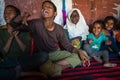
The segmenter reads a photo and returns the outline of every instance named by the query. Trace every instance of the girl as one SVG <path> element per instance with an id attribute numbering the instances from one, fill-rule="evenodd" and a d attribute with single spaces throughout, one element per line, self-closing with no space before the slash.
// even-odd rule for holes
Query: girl
<path id="1" fill-rule="evenodd" d="M 75 38 L 77 42 L 79 40 L 80 41 L 81 39 L 81 42 L 85 41 L 87 36 L 89 33 L 88 29 L 90 28 L 88 27 L 82 14 L 79 9 L 75 8 L 73 8 L 69 13 L 67 17 L 66 25 L 64 27 L 65 31 L 66 29 L 68 33 L 68 37 L 73 44 L 72 40 L 73 41 L 75 41 Z M 75 46 L 78 48 L 80 48 L 81 44 L 77 45 L 78 46 L 74 45 Z M 78 42 L 76 43 L 81 43 L 79 42 Z"/>
<path id="2" fill-rule="evenodd" d="M 87 38 L 88 42 L 88 44 L 85 44 L 84 47 L 85 51 L 92 57 L 97 61 L 101 63 L 105 63 L 102 65 L 105 67 L 114 67 L 117 65 L 113 63 L 111 63 L 109 61 L 109 57 L 108 52 L 104 50 L 100 50 L 101 44 L 104 40 L 107 45 L 108 45 L 112 42 L 110 41 L 109 41 L 107 37 L 106 37 L 102 31 L 102 30 L 104 26 L 103 22 L 99 20 L 97 22 L 96 20 L 93 24 L 92 31 L 93 32 L 89 34 Z"/>
<path id="3" fill-rule="evenodd" d="M 113 16 L 107 16 L 104 20 L 105 25 L 104 30 L 103 30 L 105 34 L 109 39 L 110 40 L 112 41 L 111 45 L 109 45 L 109 46 L 104 44 L 103 42 L 102 46 L 104 46 L 100 48 L 103 50 L 108 50 L 110 52 L 114 52 L 119 54 L 120 56 L 120 50 L 117 45 L 116 38 L 117 29 L 116 31 L 115 29 L 117 21 Z"/>

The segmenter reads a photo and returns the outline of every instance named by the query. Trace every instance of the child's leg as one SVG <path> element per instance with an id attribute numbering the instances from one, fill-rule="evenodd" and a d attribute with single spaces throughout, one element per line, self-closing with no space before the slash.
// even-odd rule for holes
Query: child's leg
<path id="1" fill-rule="evenodd" d="M 114 39 L 113 37 L 109 37 L 109 38 L 112 42 L 110 46 L 111 49 L 116 52 L 119 53 L 120 50 L 119 49 L 117 43 Z"/>
<path id="2" fill-rule="evenodd" d="M 102 66 L 107 67 L 116 67 L 118 65 L 114 63 L 110 63 L 109 61 L 109 57 L 108 53 L 109 55 L 108 51 L 101 51 L 104 62 L 104 65 Z"/>
<path id="3" fill-rule="evenodd" d="M 109 62 L 109 55 L 108 51 L 104 50 L 102 50 L 101 52 L 100 50 L 101 57 L 102 55 L 103 60 L 105 63 Z"/>
<path id="4" fill-rule="evenodd" d="M 89 44 L 84 44 L 83 48 L 87 53 L 90 57 L 92 57 L 96 55 L 97 51 L 96 51 L 92 49 L 91 49 Z"/>
<path id="5" fill-rule="evenodd" d="M 102 59 L 100 57 L 94 56 L 93 55 L 94 60 L 100 63 L 102 63 Z"/>

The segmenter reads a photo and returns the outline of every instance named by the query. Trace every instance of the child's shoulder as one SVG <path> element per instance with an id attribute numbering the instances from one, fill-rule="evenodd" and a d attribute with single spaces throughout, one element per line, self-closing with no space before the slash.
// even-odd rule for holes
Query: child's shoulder
<path id="1" fill-rule="evenodd" d="M 109 35 L 109 31 L 105 29 L 104 28 L 102 32 L 106 35 Z"/>
<path id="2" fill-rule="evenodd" d="M 2 25 L 1 27 L 0 25 L 0 29 L 7 29 L 7 26 L 6 25 Z"/>

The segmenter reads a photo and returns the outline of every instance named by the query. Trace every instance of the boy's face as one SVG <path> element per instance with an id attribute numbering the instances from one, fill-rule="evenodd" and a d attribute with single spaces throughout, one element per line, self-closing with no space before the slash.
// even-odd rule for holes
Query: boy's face
<path id="1" fill-rule="evenodd" d="M 99 36 L 102 31 L 102 29 L 101 25 L 100 25 L 97 23 L 95 23 L 93 27 L 93 33 L 95 36 Z"/>
<path id="2" fill-rule="evenodd" d="M 77 10 L 73 11 L 70 17 L 71 21 L 73 24 L 77 24 L 79 20 L 79 15 L 77 11 L 75 11 Z"/>
<path id="3" fill-rule="evenodd" d="M 108 30 L 111 30 L 112 29 L 114 25 L 114 21 L 111 19 L 112 20 L 108 20 L 105 24 L 105 28 Z"/>
<path id="4" fill-rule="evenodd" d="M 10 22 L 16 15 L 15 9 L 11 7 L 7 7 L 4 12 L 4 18 L 6 22 L 6 23 L 10 23 Z"/>
<path id="5" fill-rule="evenodd" d="M 43 18 L 54 18 L 56 15 L 56 11 L 55 13 L 54 8 L 52 4 L 48 2 L 44 3 L 44 5 L 42 7 L 42 14 Z"/>

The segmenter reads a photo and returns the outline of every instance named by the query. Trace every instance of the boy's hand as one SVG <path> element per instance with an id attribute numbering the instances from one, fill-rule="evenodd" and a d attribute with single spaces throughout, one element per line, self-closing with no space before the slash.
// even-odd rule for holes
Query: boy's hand
<path id="1" fill-rule="evenodd" d="M 28 25 L 27 21 L 29 16 L 31 16 L 31 14 L 27 12 L 26 11 L 23 15 L 22 20 L 22 24 Z"/>
<path id="2" fill-rule="evenodd" d="M 19 31 L 14 31 L 13 33 L 14 37 L 17 37 L 19 33 Z"/>
<path id="3" fill-rule="evenodd" d="M 89 67 L 90 66 L 90 62 L 89 57 L 84 54 L 80 49 L 79 51 L 79 55 L 82 60 L 82 64 L 84 67 L 88 66 Z"/>

